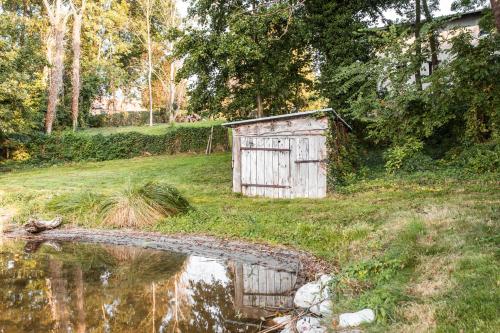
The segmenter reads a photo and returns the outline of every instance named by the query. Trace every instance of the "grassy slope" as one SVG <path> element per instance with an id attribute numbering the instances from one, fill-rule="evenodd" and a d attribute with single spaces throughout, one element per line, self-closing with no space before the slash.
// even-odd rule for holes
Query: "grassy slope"
<path id="1" fill-rule="evenodd" d="M 151 127 L 146 125 L 142 126 L 132 126 L 114 127 L 92 128 L 86 129 L 80 132 L 83 134 L 94 135 L 98 134 L 107 135 L 119 133 L 136 132 L 144 134 L 155 135 L 160 135 L 173 128 L 178 127 L 205 127 L 214 125 L 218 125 L 222 123 L 222 121 L 216 121 L 204 120 L 199 122 L 191 123 L 176 123 L 175 125 L 171 124 L 156 124 Z"/>
<path id="2" fill-rule="evenodd" d="M 500 330 L 498 247 L 500 194 L 496 174 L 467 179 L 439 174 L 420 174 L 404 177 L 381 175 L 370 180 L 363 180 L 324 200 L 278 200 L 247 198 L 231 193 L 231 159 L 229 154 L 217 154 L 210 156 L 165 156 L 63 166 L 23 171 L 0 175 L 0 205 L 17 206 L 22 216 L 47 210 L 45 205 L 49 200 L 67 203 L 76 202 L 81 211 L 61 211 L 76 223 L 94 227 L 99 226 L 94 214 L 81 205 L 85 192 L 111 192 L 130 183 L 156 179 L 171 182 L 197 207 L 197 211 L 184 216 L 160 221 L 153 229 L 165 232 L 196 232 L 290 245 L 310 251 L 335 264 L 338 270 L 338 295 L 345 295 L 336 299 L 336 311 L 358 309 L 368 306 L 376 308 L 380 321 L 369 331 L 430 331 L 451 332 L 468 331 L 492 332 Z"/>

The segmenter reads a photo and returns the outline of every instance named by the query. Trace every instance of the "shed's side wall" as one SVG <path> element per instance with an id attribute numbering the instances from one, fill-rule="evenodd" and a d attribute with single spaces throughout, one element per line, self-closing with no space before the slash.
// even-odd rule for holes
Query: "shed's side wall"
<path id="1" fill-rule="evenodd" d="M 279 198 L 320 198 L 326 196 L 326 141 L 325 134 L 328 127 L 328 117 L 318 118 L 308 117 L 285 120 L 262 122 L 234 127 L 233 132 L 233 191 L 251 196 L 261 196 Z M 242 186 L 242 176 L 246 184 L 263 185 L 277 185 L 277 188 L 270 187 Z M 289 152 L 277 151 L 271 151 L 276 148 L 280 149 L 289 148 Z M 289 174 L 288 179 L 283 179 L 283 169 Z M 254 147 L 259 150 L 240 150 L 242 148 Z M 281 188 L 282 184 L 287 184 L 290 188 Z M 271 150 L 262 150 L 263 147 Z"/>

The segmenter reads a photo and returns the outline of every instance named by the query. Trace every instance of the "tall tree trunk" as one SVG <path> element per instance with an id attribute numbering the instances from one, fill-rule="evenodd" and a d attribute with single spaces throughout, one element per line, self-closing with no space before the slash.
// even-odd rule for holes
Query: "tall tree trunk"
<path id="1" fill-rule="evenodd" d="M 433 71 L 438 68 L 439 62 L 438 56 L 439 44 L 438 37 L 434 26 L 432 26 L 433 22 L 433 18 L 428 6 L 427 0 L 422 0 L 423 9 L 427 20 L 431 26 L 431 30 L 429 36 L 429 42 L 431 54 L 431 61 L 432 71 Z"/>
<path id="2" fill-rule="evenodd" d="M 495 24 L 497 32 L 500 32 L 500 0 L 490 0 L 491 6 L 494 16 L 495 20 Z"/>
<path id="3" fill-rule="evenodd" d="M 177 110 L 174 110 L 175 103 L 174 105 L 175 99 L 175 59 L 171 58 L 170 69 L 170 111 L 170 117 L 169 122 L 175 121 L 176 111 Z M 171 1 L 170 20 L 170 28 L 174 27 L 175 23 L 174 21 L 175 19 L 175 12 L 174 3 L 175 2 Z M 174 45 L 172 41 L 170 44 L 170 50 L 173 54 Z"/>
<path id="4" fill-rule="evenodd" d="M 51 5 L 48 0 L 44 0 L 45 5 L 49 19 L 50 25 L 50 36 L 47 42 L 47 59 L 50 66 L 49 81 L 49 87 L 47 111 L 45 118 L 45 128 L 47 134 L 51 134 L 59 100 L 59 95 L 61 91 L 63 83 L 64 61 L 64 52 L 66 27 L 67 19 L 69 15 L 68 11 L 62 3 L 62 0 L 57 0 Z"/>
<path id="5" fill-rule="evenodd" d="M 263 113 L 262 96 L 260 90 L 261 83 L 260 68 L 260 64 L 257 65 L 256 74 L 256 88 L 257 90 L 256 95 L 257 117 L 263 117 Z M 257 3 L 256 1 L 252 1 L 252 11 L 253 15 L 257 15 Z M 254 34 L 253 38 L 256 45 L 260 42 L 259 41 L 257 34 Z"/>
<path id="6" fill-rule="evenodd" d="M 169 107 L 169 122 L 175 122 L 176 113 L 175 106 L 175 62 L 172 58 L 170 66 L 170 82 L 169 86 L 170 90 Z"/>
<path id="7" fill-rule="evenodd" d="M 148 59 L 148 86 L 149 108 L 149 125 L 153 127 L 153 110 L 152 87 L 152 56 L 151 33 L 151 20 L 152 0 L 146 0 L 146 19 L 147 37 Z"/>
<path id="8" fill-rule="evenodd" d="M 258 118 L 263 117 L 263 113 L 262 98 L 260 92 L 257 92 L 256 103 L 257 101 L 257 116 L 260 117 Z"/>
<path id="9" fill-rule="evenodd" d="M 72 119 L 72 123 L 73 131 L 77 131 L 76 130 L 78 123 L 79 108 L 80 86 L 80 68 L 81 46 L 81 29 L 83 17 L 85 6 L 85 0 L 83 0 L 81 8 L 79 10 L 72 4 L 73 18 L 72 45 L 73 51 L 72 74 L 72 102 L 71 107 Z"/>
<path id="10" fill-rule="evenodd" d="M 420 32 L 421 28 L 421 4 L 420 0 L 416 0 L 415 3 L 415 81 L 417 90 L 422 91 L 422 79 L 421 75 L 422 57 L 422 49 Z"/>

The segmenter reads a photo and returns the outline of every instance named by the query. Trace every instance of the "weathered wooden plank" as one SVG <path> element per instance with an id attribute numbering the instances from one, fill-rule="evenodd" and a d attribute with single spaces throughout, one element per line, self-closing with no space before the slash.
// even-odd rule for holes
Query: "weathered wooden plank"
<path id="1" fill-rule="evenodd" d="M 303 118 L 284 120 L 266 122 L 237 126 L 233 131 L 240 136 L 282 136 L 315 135 L 325 134 L 323 133 L 328 127 L 328 121 L 326 116 L 322 118 Z"/>
<path id="2" fill-rule="evenodd" d="M 250 167 L 251 171 L 250 171 L 252 175 L 250 179 L 252 184 L 257 184 L 258 171 L 258 159 L 257 152 L 255 151 L 249 150 L 250 156 Z M 247 138 L 251 141 L 250 147 L 256 147 L 258 144 L 258 138 Z M 250 192 L 252 196 L 254 196 L 258 195 L 257 188 L 254 187 L 250 187 Z"/>
<path id="3" fill-rule="evenodd" d="M 308 178 L 309 174 L 308 172 L 309 168 L 309 164 L 299 164 L 293 163 L 296 165 L 297 171 L 296 179 L 297 185 L 295 197 L 307 197 L 308 193 Z M 305 160 L 309 158 L 309 138 L 298 138 L 297 156 L 297 160 Z"/>
<path id="4" fill-rule="evenodd" d="M 283 188 L 289 188 L 289 186 L 284 185 L 266 184 L 247 184 L 243 183 L 242 186 L 243 187 L 254 187 L 259 188 L 257 187 L 264 188 L 271 188 L 269 189 L 278 188 L 276 189 Z"/>
<path id="5" fill-rule="evenodd" d="M 265 184 L 265 158 L 266 150 L 258 150 L 252 153 L 256 155 L 256 181 L 252 184 Z M 265 148 L 265 138 L 258 137 L 254 140 L 256 140 L 256 148 Z M 264 196 L 265 192 L 265 187 L 254 187 L 255 193 L 258 196 Z"/>
<path id="6" fill-rule="evenodd" d="M 272 183 L 275 184 L 280 184 L 279 177 L 279 158 L 280 152 L 278 151 L 273 151 L 272 154 Z M 279 141 L 281 141 L 277 138 L 272 138 L 272 147 L 275 148 L 279 148 Z M 280 194 L 280 189 L 277 188 L 273 191 L 272 196 L 274 198 L 279 198 Z"/>
<path id="7" fill-rule="evenodd" d="M 297 160 L 298 146 L 298 138 L 291 137 L 289 140 L 290 150 L 291 148 L 288 167 L 290 171 L 290 175 L 289 180 L 291 186 L 290 193 L 290 198 L 294 198 L 297 197 L 297 188 L 298 184 L 297 180 L 298 174 L 298 166 L 295 162 L 294 164 L 293 161 Z"/>
<path id="8" fill-rule="evenodd" d="M 318 171 L 319 163 L 308 163 L 308 169 L 307 196 L 310 198 L 317 198 L 318 194 L 317 189 Z M 319 160 L 318 148 L 319 149 L 317 138 L 319 137 L 310 137 L 309 140 L 308 151 L 309 153 L 308 160 Z"/>
<path id="9" fill-rule="evenodd" d="M 241 184 L 242 176 L 241 171 L 242 161 L 241 150 L 240 152 L 241 142 L 242 138 L 236 137 L 233 132 L 233 153 L 232 157 L 233 165 L 233 192 L 238 193 L 242 192 Z"/>
<path id="10" fill-rule="evenodd" d="M 265 160 L 264 164 L 265 166 L 263 171 L 264 173 L 264 183 L 267 185 L 271 185 L 276 183 L 273 183 L 273 174 L 272 176 L 273 168 L 273 152 L 269 150 L 268 150 L 264 152 L 264 160 Z M 264 196 L 272 198 L 275 189 L 270 187 L 266 187 L 263 194 Z M 265 148 L 270 149 L 272 149 L 272 139 L 268 138 L 264 139 Z"/>
<path id="11" fill-rule="evenodd" d="M 278 152 L 278 183 L 281 185 L 289 185 L 289 159 L 290 153 L 282 152 Z M 283 148 L 289 147 L 289 139 L 285 138 L 278 138 L 278 147 Z M 287 198 L 287 192 L 289 196 L 290 191 L 284 188 L 279 190 L 278 195 L 279 198 Z"/>
<path id="12" fill-rule="evenodd" d="M 248 151 L 241 151 L 241 182 L 244 183 L 251 181 L 249 168 Z M 248 143 L 248 138 L 246 137 L 241 137 L 240 140 L 240 144 L 245 147 Z M 242 188 L 242 194 L 244 195 L 248 195 L 248 189 L 246 188 Z"/>
<path id="13" fill-rule="evenodd" d="M 326 197 L 327 191 L 327 164 L 328 163 L 324 162 L 319 164 L 318 169 L 318 197 L 322 198 Z M 327 157 L 326 138 L 327 137 L 323 136 L 319 138 L 319 159 L 325 161 L 326 161 Z"/>
<path id="14" fill-rule="evenodd" d="M 284 149 L 276 148 L 270 147 L 272 148 L 266 148 L 248 147 L 242 147 L 241 150 L 245 150 L 260 151 L 272 151 L 270 152 L 277 151 L 284 151 L 288 152 L 290 150 L 288 149 Z"/>

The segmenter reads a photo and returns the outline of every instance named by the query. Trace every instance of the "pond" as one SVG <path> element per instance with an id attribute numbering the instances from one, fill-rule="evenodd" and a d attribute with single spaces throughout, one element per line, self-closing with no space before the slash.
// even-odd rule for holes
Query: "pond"
<path id="1" fill-rule="evenodd" d="M 197 332 L 259 332 L 261 323 L 261 317 L 292 306 L 297 277 L 294 272 L 281 269 L 277 270 L 256 264 L 241 262 L 231 259 L 216 259 L 171 252 L 124 246 L 86 243 L 54 242 L 31 242 L 0 239 L 0 333 L 29 332 Z"/>

